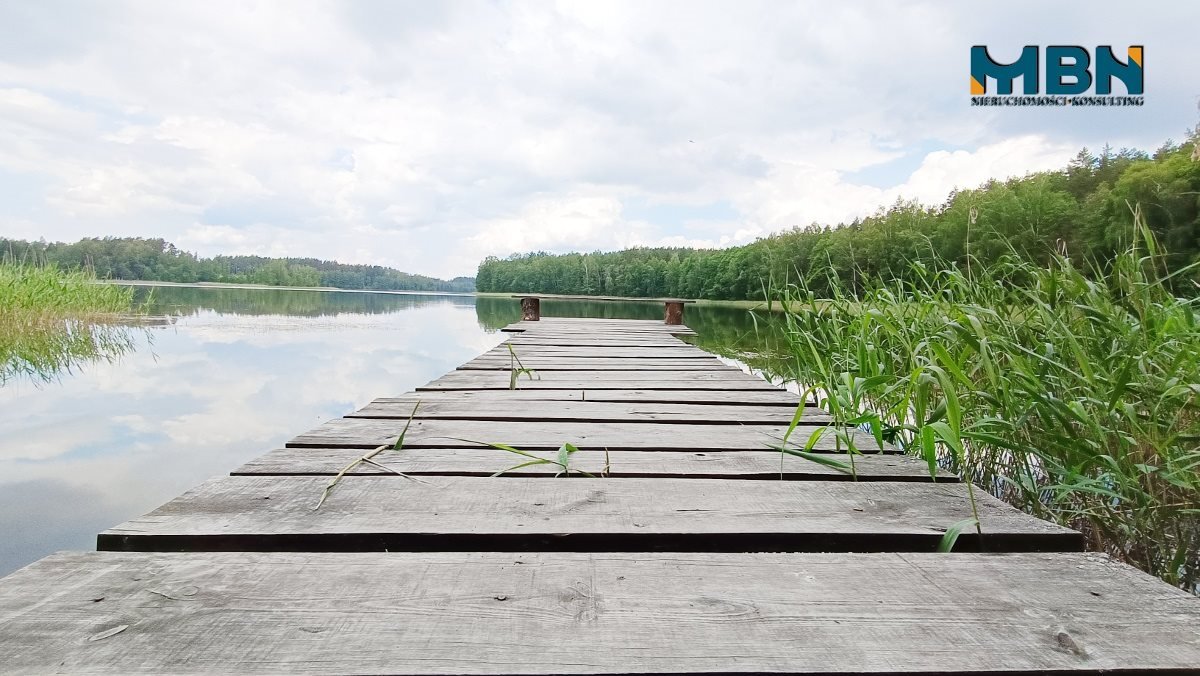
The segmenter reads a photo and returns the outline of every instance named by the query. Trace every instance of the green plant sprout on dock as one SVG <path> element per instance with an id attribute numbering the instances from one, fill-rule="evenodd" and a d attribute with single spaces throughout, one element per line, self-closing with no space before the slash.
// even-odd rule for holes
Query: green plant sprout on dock
<path id="1" fill-rule="evenodd" d="M 862 454 L 855 442 L 852 425 L 869 425 L 880 450 L 883 451 L 882 422 L 878 414 L 870 413 L 850 418 L 846 423 L 837 425 L 832 424 L 819 427 L 812 432 L 802 449 L 788 446 L 788 441 L 804 415 L 809 396 L 816 393 L 812 387 L 801 395 L 801 403 L 779 442 L 767 446 L 780 452 L 780 479 L 784 479 L 784 458 L 789 455 L 827 466 L 850 475 L 852 480 L 858 480 L 854 457 Z M 937 552 L 948 552 L 952 550 L 961 532 L 966 528 L 975 527 L 978 535 L 982 538 L 976 500 L 972 487 L 968 482 L 968 495 L 974 517 L 954 523 L 947 528 L 937 548 Z M 836 439 L 836 450 L 840 452 L 844 447 L 850 462 L 846 462 L 813 451 L 817 443 L 827 433 L 832 433 Z M 929 468 L 931 479 L 936 482 L 938 469 L 935 461 Z M 838 406 L 829 404 L 829 398 L 818 402 L 824 404 L 827 410 Z"/>
<path id="2" fill-rule="evenodd" d="M 516 353 L 511 343 L 505 343 L 510 355 L 510 367 L 509 371 L 510 375 L 509 390 L 516 390 L 519 376 L 524 375 L 531 380 L 540 379 L 540 377 L 535 370 L 524 367 Z"/>
<path id="3" fill-rule="evenodd" d="M 403 449 L 404 439 L 420 405 L 420 400 L 414 404 L 413 409 L 396 441 L 392 444 L 381 445 L 346 465 L 336 474 L 324 488 L 317 504 L 313 507 L 313 511 L 318 511 L 344 476 L 360 464 L 369 464 L 382 471 L 400 476 L 419 483 L 425 483 L 420 480 L 375 461 L 374 458 L 384 451 L 391 450 L 399 451 Z"/>
<path id="4" fill-rule="evenodd" d="M 491 477 L 497 477 L 512 471 L 530 466 L 543 465 L 556 465 L 560 470 L 553 476 L 570 476 L 572 472 L 584 477 L 597 478 L 597 475 L 571 466 L 572 456 L 580 450 L 572 443 L 564 443 L 557 451 L 553 458 L 548 458 L 501 443 L 479 441 L 450 437 L 453 440 L 490 447 L 530 459 L 513 466 L 493 473 Z M 608 476 L 611 469 L 609 453 L 607 447 L 604 451 L 605 463 L 599 476 L 604 477 Z"/>
<path id="5" fill-rule="evenodd" d="M 857 481 L 856 468 L 854 462 L 854 456 L 861 453 L 856 446 L 852 435 L 845 434 L 845 429 L 831 426 L 819 427 L 812 432 L 803 447 L 799 449 L 788 445 L 789 440 L 804 416 L 810 396 L 815 393 L 811 387 L 800 396 L 800 402 L 794 415 L 783 435 L 779 439 L 778 443 L 768 443 L 769 447 L 780 452 L 780 479 L 784 474 L 784 459 L 787 454 L 830 467 L 848 474 Z M 815 446 L 827 432 L 833 432 L 837 439 L 837 448 L 841 451 L 841 444 L 845 442 L 850 461 L 845 462 L 814 451 Z"/>

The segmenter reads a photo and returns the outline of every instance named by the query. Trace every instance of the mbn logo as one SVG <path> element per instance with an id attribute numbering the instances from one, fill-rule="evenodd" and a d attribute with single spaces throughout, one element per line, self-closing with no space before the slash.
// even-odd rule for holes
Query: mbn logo
<path id="1" fill-rule="evenodd" d="M 978 97 L 987 94 L 987 79 L 996 80 L 996 94 L 1005 95 L 1013 94 L 1013 81 L 1018 77 L 1022 78 L 1024 95 L 1074 96 L 1085 93 L 1093 84 L 1090 55 L 1085 48 L 1078 46 L 1045 46 L 1045 65 L 1046 85 L 1044 93 L 1039 90 L 1039 49 L 1035 46 L 1024 46 L 1020 56 L 1014 63 L 1002 64 L 992 59 L 986 46 L 971 47 L 971 94 Z M 1136 45 L 1128 47 L 1128 59 L 1124 62 L 1117 59 L 1110 46 L 1102 45 L 1095 49 L 1095 94 L 1102 96 L 1112 94 L 1112 79 L 1121 80 L 1128 95 L 1143 95 L 1143 46 Z"/>

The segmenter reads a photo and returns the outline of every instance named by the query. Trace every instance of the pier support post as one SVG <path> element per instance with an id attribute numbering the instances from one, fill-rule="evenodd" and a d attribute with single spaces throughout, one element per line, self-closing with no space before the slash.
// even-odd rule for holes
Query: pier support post
<path id="1" fill-rule="evenodd" d="M 668 300 L 665 304 L 664 320 L 666 325 L 681 325 L 682 323 L 684 304 L 682 301 Z"/>
<path id="2" fill-rule="evenodd" d="M 521 297 L 522 321 L 540 321 L 540 298 L 536 297 Z"/>

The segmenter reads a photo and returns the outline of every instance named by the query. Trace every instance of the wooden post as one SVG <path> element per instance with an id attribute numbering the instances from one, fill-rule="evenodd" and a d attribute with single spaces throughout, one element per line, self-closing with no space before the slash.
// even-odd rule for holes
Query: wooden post
<path id="1" fill-rule="evenodd" d="M 537 297 L 521 297 L 522 321 L 540 321 L 540 299 Z"/>
<path id="2" fill-rule="evenodd" d="M 681 325 L 682 321 L 684 305 L 683 301 L 665 301 L 665 315 L 664 320 L 666 325 Z"/>

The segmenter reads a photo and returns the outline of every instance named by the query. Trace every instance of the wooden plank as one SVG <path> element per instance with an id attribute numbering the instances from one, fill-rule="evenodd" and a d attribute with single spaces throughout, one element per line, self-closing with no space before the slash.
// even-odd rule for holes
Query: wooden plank
<path id="1" fill-rule="evenodd" d="M 1200 602 L 1179 590 L 1099 554 L 1041 553 L 997 555 L 880 554 L 362 553 L 151 553 L 88 552 L 54 554 L 0 581 L 0 664 L 16 673 L 243 673 L 568 674 L 667 673 L 878 674 L 1193 673 L 1200 662 Z M 107 638 L 88 640 L 123 626 L 128 628 Z"/>
<path id="2" fill-rule="evenodd" d="M 788 425 L 697 425 L 681 423 L 632 424 L 620 422 L 601 422 L 597 423 L 446 420 L 413 420 L 405 436 L 405 448 L 455 448 L 464 446 L 463 438 L 472 442 L 507 444 L 523 450 L 555 450 L 568 442 L 582 449 L 686 451 L 766 450 L 780 445 Z M 408 422 L 401 419 L 340 418 L 331 420 L 289 441 L 287 447 L 375 448 L 380 445 L 394 443 Z M 788 442 L 790 448 L 803 448 L 816 430 L 826 429 L 824 425 L 802 424 L 795 428 Z M 855 430 L 850 433 L 862 453 L 879 452 L 878 444 L 869 433 Z M 826 432 L 812 447 L 817 452 L 841 451 L 832 432 Z M 900 452 L 894 446 L 885 445 L 884 452 L 893 453 Z"/>
<path id="3" fill-rule="evenodd" d="M 728 371 L 676 373 L 663 372 L 547 371 L 535 379 L 521 377 L 518 382 L 519 389 L 642 389 L 665 390 L 729 390 L 731 399 L 737 396 L 733 391 L 754 390 L 773 390 L 778 388 L 759 378 L 732 369 Z M 510 389 L 510 374 L 503 372 L 454 371 L 418 388 L 417 391 L 446 389 Z"/>
<path id="4" fill-rule="evenodd" d="M 374 401 L 408 403 L 409 407 L 418 400 L 425 402 L 438 401 L 452 401 L 490 403 L 542 401 L 582 401 L 648 403 L 684 403 L 688 404 L 742 406 L 756 405 L 794 407 L 799 403 L 798 395 L 782 389 L 739 391 L 732 394 L 719 390 L 572 389 L 513 390 L 495 389 L 491 390 L 426 390 L 412 393 L 396 398 L 381 398 Z"/>
<path id="5" fill-rule="evenodd" d="M 542 317 L 540 321 L 522 321 L 514 322 L 511 326 L 519 328 L 526 328 L 533 331 L 550 330 L 577 330 L 591 328 L 607 328 L 619 330 L 639 330 L 669 332 L 679 327 L 668 325 L 661 319 L 637 319 L 589 318 L 564 317 L 547 315 Z"/>
<path id="6" fill-rule="evenodd" d="M 608 452 L 582 450 L 572 456 L 571 466 L 596 475 L 606 472 L 609 477 L 657 478 L 718 478 L 760 480 L 799 480 L 932 481 L 925 461 L 904 455 L 878 454 L 854 457 L 855 477 L 844 471 L 801 458 L 772 451 L 731 451 L 711 453 L 699 452 L 614 451 Z M 408 449 L 381 453 L 373 460 L 395 471 L 410 475 L 487 476 L 511 468 L 523 459 L 498 449 L 461 448 L 457 449 Z M 274 450 L 236 469 L 232 475 L 335 475 L 363 455 L 363 449 L 331 448 L 287 448 Z M 553 477 L 559 470 L 558 466 L 541 464 L 506 472 L 502 476 Z M 374 465 L 360 463 L 349 471 L 348 475 L 379 475 L 388 473 Z M 952 474 L 939 469 L 938 481 L 954 482 L 959 480 Z M 832 460 L 848 464 L 853 460 L 845 454 L 829 454 Z M 537 454 L 552 459 L 553 450 Z"/>
<path id="7" fill-rule="evenodd" d="M 664 403 L 629 403 L 586 401 L 542 401 L 535 404 L 500 400 L 450 401 L 443 400 L 421 401 L 418 407 L 419 396 L 400 400 L 377 400 L 345 417 L 354 418 L 407 419 L 415 410 L 416 419 L 539 421 L 655 423 L 668 422 L 703 424 L 765 424 L 788 425 L 796 413 L 795 407 L 752 405 L 731 406 Z M 827 424 L 832 418 L 821 409 L 807 407 L 801 419 L 810 424 Z"/>
<path id="8" fill-rule="evenodd" d="M 501 331 L 538 333 L 559 332 L 586 332 L 590 331 L 630 333 L 655 333 L 667 335 L 696 335 L 692 329 L 683 324 L 669 325 L 661 320 L 642 320 L 620 319 L 543 317 L 538 321 L 518 321 L 504 327 Z"/>
<path id="9" fill-rule="evenodd" d="M 584 324 L 580 323 L 564 324 L 556 322 L 552 322 L 550 318 L 546 318 L 541 321 L 535 322 L 518 322 L 505 328 L 511 331 L 516 331 L 540 334 L 560 333 L 625 334 L 649 334 L 667 336 L 681 335 L 694 333 L 692 329 L 685 326 L 670 326 L 660 322 L 645 325 L 629 326 L 625 321 L 615 322 L 599 322 Z"/>
<path id="10" fill-rule="evenodd" d="M 511 325 L 521 327 L 528 327 L 532 330 L 555 329 L 576 329 L 590 327 L 611 327 L 623 330 L 637 330 L 670 331 L 676 326 L 668 325 L 661 319 L 637 319 L 590 317 L 586 318 L 545 315 L 538 321 L 517 321 Z"/>
<path id="11" fill-rule="evenodd" d="M 762 378 L 742 371 L 733 367 L 726 367 L 721 370 L 709 373 L 683 373 L 659 372 L 643 374 L 634 373 L 613 373 L 601 370 L 592 370 L 582 369 L 570 375 L 559 374 L 553 375 L 554 379 L 587 380 L 599 382 L 608 381 L 643 380 L 651 382 L 720 382 L 728 384 L 748 383 L 774 389 L 778 389 Z M 474 374 L 458 371 L 447 373 L 445 377 L 451 377 L 468 382 L 475 381 L 489 383 L 501 374 Z M 522 378 L 521 383 L 529 382 L 529 379 Z M 503 373 L 505 382 L 507 389 L 507 376 Z"/>
<path id="12" fill-rule="evenodd" d="M 328 482 L 328 477 L 235 476 L 214 478 L 148 514 L 100 533 L 97 549 L 156 551 L 426 551 L 934 551 L 948 527 L 973 515 L 966 484 L 948 483 L 809 481 L 805 482 L 740 481 L 723 479 L 578 479 L 443 477 L 420 479 L 386 476 L 344 476 L 319 510 L 314 508 Z M 974 493 L 988 551 L 1077 550 L 1083 546 L 1081 534 L 1026 515 L 980 490 Z M 979 549 L 979 538 L 967 531 L 957 540 L 957 549 Z"/>
<path id="13" fill-rule="evenodd" d="M 516 333 L 506 336 L 507 340 L 511 342 L 523 342 L 544 340 L 548 338 L 593 339 L 602 338 L 606 340 L 633 340 L 646 341 L 656 344 L 666 344 L 670 345 L 687 344 L 680 337 L 659 332 L 636 332 L 602 331 L 597 329 L 589 331 L 535 331 Z"/>
<path id="14" fill-rule="evenodd" d="M 671 346 L 686 345 L 686 343 L 673 336 L 648 333 L 648 331 L 630 331 L 630 333 L 620 333 L 616 331 L 609 333 L 596 333 L 596 331 L 543 331 L 537 334 L 513 334 L 509 341 L 519 346 L 521 342 L 590 341 L 599 346 L 622 342 L 631 342 L 635 345 L 658 346 Z"/>
<path id="15" fill-rule="evenodd" d="M 661 322 L 654 326 L 629 326 L 623 322 L 617 323 L 566 324 L 554 320 L 558 318 L 544 318 L 540 321 L 534 322 L 518 322 L 505 326 L 510 332 L 514 331 L 527 334 L 572 333 L 635 334 L 656 335 L 666 337 L 675 336 L 681 332 L 687 332 L 692 330 L 685 326 L 669 326 Z"/>
<path id="16" fill-rule="evenodd" d="M 515 334 L 506 341 L 516 346 L 526 345 L 560 347 L 647 347 L 651 348 L 668 347 L 676 347 L 687 344 L 674 338 L 658 338 L 620 337 L 598 338 L 591 336 L 529 336 L 525 334 Z"/>
<path id="17" fill-rule="evenodd" d="M 712 359 L 713 354 L 692 346 L 682 344 L 678 346 L 644 347 L 575 346 L 537 345 L 514 345 L 517 356 L 523 359 L 527 356 L 549 357 L 596 358 L 631 358 L 680 359 Z M 509 354 L 507 343 L 503 343 L 480 356 L 502 356 L 507 358 Z"/>
<path id="18" fill-rule="evenodd" d="M 521 321 L 505 326 L 501 330 L 505 332 L 520 332 L 542 334 L 582 334 L 586 333 L 603 334 L 640 334 L 670 336 L 683 335 L 694 335 L 695 331 L 685 326 L 670 326 L 660 323 L 656 326 L 628 326 L 621 324 L 605 323 L 599 323 L 587 325 L 563 324 L 551 323 L 547 317 L 540 321 L 530 322 Z"/>
<path id="19" fill-rule="evenodd" d="M 714 359 L 715 355 L 690 346 L 634 347 L 553 346 L 512 346 L 507 343 L 502 343 L 478 357 L 510 357 L 509 347 L 512 347 L 518 357 L 564 357 L 578 359 L 610 359 L 643 358 L 681 360 Z"/>
<path id="20" fill-rule="evenodd" d="M 523 356 L 518 354 L 518 359 L 523 367 L 540 371 L 561 370 L 584 371 L 588 370 L 597 371 L 724 371 L 741 372 L 740 369 L 725 364 L 714 358 L 700 359 L 615 358 L 586 358 Z M 508 355 L 491 357 L 478 357 L 460 366 L 458 370 L 513 370 L 514 363 Z"/>
<path id="21" fill-rule="evenodd" d="M 669 331 L 661 330 L 642 330 L 612 327 L 596 326 L 592 327 L 573 327 L 569 328 L 555 327 L 542 327 L 531 329 L 513 329 L 506 327 L 505 332 L 517 332 L 537 336 L 590 336 L 613 337 L 659 337 L 666 338 L 696 335 L 691 329 L 673 330 Z"/>

